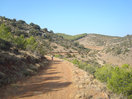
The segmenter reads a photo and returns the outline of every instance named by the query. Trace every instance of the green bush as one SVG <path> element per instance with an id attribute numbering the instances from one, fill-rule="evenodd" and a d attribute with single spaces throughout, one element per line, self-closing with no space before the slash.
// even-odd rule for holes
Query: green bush
<path id="1" fill-rule="evenodd" d="M 0 49 L 5 50 L 9 50 L 12 45 L 11 42 L 12 44 L 13 36 L 10 32 L 10 28 L 6 26 L 3 24 L 1 24 L 0 27 Z"/>
<path id="2" fill-rule="evenodd" d="M 97 67 L 95 66 L 93 66 L 89 64 L 88 63 L 85 67 L 85 71 L 89 72 L 89 73 L 94 75 L 94 74 L 96 71 Z"/>
<path id="3" fill-rule="evenodd" d="M 31 36 L 31 37 L 26 39 L 27 44 L 26 48 L 29 50 L 34 51 L 36 49 L 37 45 L 38 44 L 33 36 Z"/>
<path id="4" fill-rule="evenodd" d="M 1 24 L 0 27 L 0 38 L 7 41 L 11 41 L 13 37 L 10 31 L 10 29 L 3 24 Z"/>
<path id="5" fill-rule="evenodd" d="M 73 35 L 69 35 L 62 33 L 58 33 L 56 34 L 64 38 L 65 39 L 70 40 L 74 40 L 72 41 L 77 40 L 86 36 L 88 35 L 85 33 L 77 35 L 71 36 Z"/>
<path id="6" fill-rule="evenodd" d="M 124 65 L 121 66 L 123 67 L 115 67 L 108 65 L 106 65 L 98 69 L 97 70 L 95 73 L 96 78 L 103 82 L 107 82 L 107 87 L 114 92 L 120 94 L 125 94 L 123 95 L 128 96 L 128 99 L 131 99 L 132 95 L 132 69 L 128 64 L 124 64 Z"/>
<path id="7" fill-rule="evenodd" d="M 19 48 L 22 49 L 26 49 L 26 48 L 27 43 L 23 35 L 19 36 L 21 37 L 16 37 L 14 41 L 15 45 Z"/>
<path id="8" fill-rule="evenodd" d="M 130 68 L 129 64 L 124 64 L 123 63 L 122 68 L 126 69 Z"/>
<path id="9" fill-rule="evenodd" d="M 107 79 L 110 78 L 111 78 L 112 73 L 111 73 L 114 68 L 112 66 L 108 65 L 106 65 L 102 66 L 100 69 L 99 67 L 95 73 L 95 77 L 101 81 L 103 82 L 107 82 Z"/>
<path id="10" fill-rule="evenodd" d="M 98 68 L 98 66 L 90 65 L 92 64 L 87 64 L 87 62 L 78 61 L 77 59 L 73 59 L 71 62 L 74 64 L 75 64 L 80 68 L 90 73 L 90 74 L 94 74 L 95 73 L 97 68 Z"/>
<path id="11" fill-rule="evenodd" d="M 73 64 L 79 65 L 79 61 L 76 59 L 75 59 L 71 61 Z"/>
<path id="12" fill-rule="evenodd" d="M 40 26 L 36 24 L 35 25 L 34 23 L 33 28 L 36 29 L 40 30 Z"/>
<path id="13" fill-rule="evenodd" d="M 112 71 L 112 75 L 111 78 L 108 79 L 108 83 L 107 84 L 108 88 L 112 90 L 112 91 L 120 94 L 121 93 L 125 95 L 129 95 L 127 96 L 132 95 L 132 74 L 130 72 L 123 68 L 117 68 L 119 69 L 114 69 L 114 71 Z"/>
<path id="14" fill-rule="evenodd" d="M 58 58 L 62 58 L 62 55 L 56 54 L 54 57 Z"/>

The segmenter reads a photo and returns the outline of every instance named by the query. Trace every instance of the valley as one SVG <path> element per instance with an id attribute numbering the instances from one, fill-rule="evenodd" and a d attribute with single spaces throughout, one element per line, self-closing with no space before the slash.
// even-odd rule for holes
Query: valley
<path id="1" fill-rule="evenodd" d="M 66 92 L 65 99 L 97 99 L 97 97 L 102 96 L 99 98 L 106 99 L 124 99 L 127 97 L 131 98 L 132 93 L 131 92 L 132 84 L 131 80 L 132 76 L 132 60 L 132 35 L 127 35 L 123 37 L 115 36 L 110 36 L 98 34 L 90 33 L 83 33 L 79 35 L 69 35 L 62 33 L 56 33 L 52 30 L 48 30 L 47 28 L 42 28 L 38 25 L 32 22 L 29 24 L 22 20 L 11 19 L 4 17 L 0 16 L 0 87 L 3 92 L 0 92 L 0 96 L 4 99 L 15 99 L 22 98 L 35 99 L 36 97 L 42 99 L 42 98 L 51 99 L 56 96 L 56 99 L 62 99 L 62 98 Z M 54 56 L 54 62 L 51 61 L 51 56 Z M 28 86 L 30 82 L 31 86 Z M 27 80 L 25 83 L 25 79 Z M 120 86 L 118 87 L 118 83 Z"/>

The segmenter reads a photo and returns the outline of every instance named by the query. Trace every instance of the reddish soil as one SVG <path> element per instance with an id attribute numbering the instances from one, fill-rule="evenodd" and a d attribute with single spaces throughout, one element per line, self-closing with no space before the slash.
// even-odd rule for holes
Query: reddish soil
<path id="1" fill-rule="evenodd" d="M 72 99 L 72 95 L 75 91 L 75 88 L 74 88 L 72 79 L 73 75 L 71 67 L 66 61 L 63 61 L 59 59 L 55 58 L 51 65 L 49 66 L 44 70 L 43 70 L 37 75 L 29 78 L 25 81 L 16 83 L 2 89 L 1 90 L 0 95 L 0 99 Z"/>

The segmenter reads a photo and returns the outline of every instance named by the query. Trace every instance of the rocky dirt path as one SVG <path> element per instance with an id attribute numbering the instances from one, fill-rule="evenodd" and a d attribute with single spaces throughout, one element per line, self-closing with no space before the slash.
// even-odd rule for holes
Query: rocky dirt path
<path id="1" fill-rule="evenodd" d="M 74 99 L 73 97 L 75 90 L 75 88 L 73 82 L 73 77 L 72 66 L 70 66 L 71 63 L 64 61 L 60 59 L 55 58 L 52 64 L 45 70 L 41 71 L 39 74 L 28 79 L 26 80 L 28 81 L 19 82 L 6 88 L 6 90 L 4 90 L 2 95 L 0 95 L 0 99 L 4 99 L 5 97 L 3 96 L 7 96 L 6 99 Z"/>
<path id="2" fill-rule="evenodd" d="M 47 66 L 47 68 L 41 71 L 38 75 L 34 76 L 33 76 L 22 82 L 19 82 L 15 84 L 11 84 L 11 85 L 2 89 L 0 89 L 0 99 L 121 99 L 114 95 L 110 94 L 107 90 L 106 85 L 105 85 L 97 80 L 90 74 L 82 70 L 75 66 L 71 63 L 67 61 L 55 58 L 51 65 L 49 66 Z M 47 58 L 51 59 L 48 57 L 47 57 Z"/>

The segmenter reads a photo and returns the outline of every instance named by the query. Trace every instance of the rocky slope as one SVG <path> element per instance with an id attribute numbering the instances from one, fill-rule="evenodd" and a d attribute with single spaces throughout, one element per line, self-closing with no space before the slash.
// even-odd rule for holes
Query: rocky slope
<path id="1" fill-rule="evenodd" d="M 130 61 L 132 57 L 131 48 L 132 50 L 132 36 L 130 35 L 124 36 L 126 37 L 121 37 L 109 36 L 97 34 L 88 34 L 88 35 L 83 38 L 82 38 L 76 41 L 79 42 L 81 44 L 82 44 L 87 48 L 94 50 L 97 53 L 93 53 L 94 58 L 100 63 L 102 64 L 104 63 L 117 65 L 128 64 L 132 65 L 132 62 Z"/>
<path id="2" fill-rule="evenodd" d="M 94 78 L 94 76 L 83 70 L 78 68 L 79 67 L 73 66 L 74 84 L 78 91 L 74 94 L 75 99 L 125 99 L 127 98 L 122 95 L 118 95 L 113 93 L 109 90 L 108 90 L 106 85 L 105 83 L 101 83 L 101 82 Z"/>

